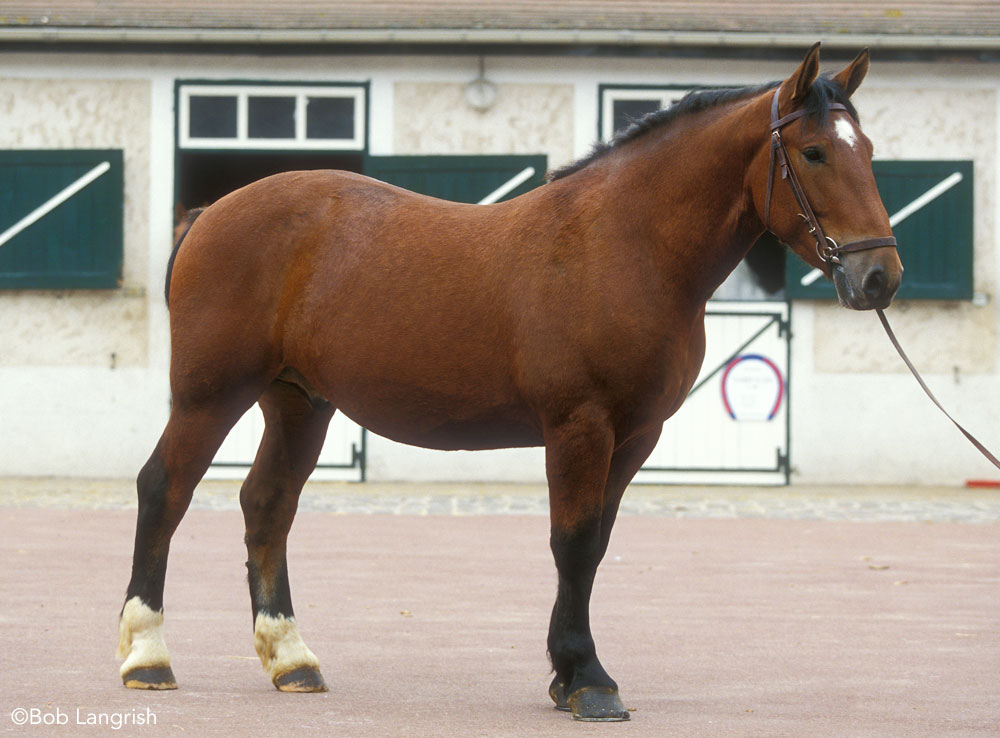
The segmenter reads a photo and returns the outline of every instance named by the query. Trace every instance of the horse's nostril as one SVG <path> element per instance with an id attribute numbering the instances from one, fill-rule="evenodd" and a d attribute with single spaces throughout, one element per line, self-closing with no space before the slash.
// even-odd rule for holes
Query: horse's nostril
<path id="1" fill-rule="evenodd" d="M 883 294 L 887 283 L 885 272 L 881 267 L 874 267 L 866 276 L 863 282 L 862 288 L 865 295 L 870 299 L 877 299 Z"/>

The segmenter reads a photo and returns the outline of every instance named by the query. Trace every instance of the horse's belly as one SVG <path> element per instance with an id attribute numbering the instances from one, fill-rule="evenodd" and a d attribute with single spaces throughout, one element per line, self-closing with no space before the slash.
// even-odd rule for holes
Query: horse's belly
<path id="1" fill-rule="evenodd" d="M 286 333 L 287 357 L 332 405 L 359 424 L 380 435 L 402 443 L 436 449 L 471 450 L 540 445 L 542 441 L 538 426 L 516 382 L 517 368 L 504 327 L 498 325 L 494 312 L 467 296 L 444 305 L 435 291 L 428 289 L 417 295 L 389 289 L 384 282 L 368 290 L 347 287 L 334 306 L 316 312 L 291 334 Z M 373 304 L 365 304 L 375 294 L 380 296 Z M 326 320 L 315 319 L 315 315 L 334 316 Z"/>
<path id="2" fill-rule="evenodd" d="M 402 427 L 394 424 L 383 428 L 379 426 L 367 427 L 377 434 L 398 442 L 429 449 L 446 450 L 483 450 L 542 446 L 543 442 L 540 436 L 524 428 L 512 425 L 494 424 L 452 424 L 428 430 Z"/>
<path id="3" fill-rule="evenodd" d="M 472 415 L 467 407 L 450 417 L 442 411 L 444 404 L 422 410 L 415 407 L 409 402 L 384 405 L 378 402 L 361 402 L 351 399 L 344 399 L 338 403 L 338 409 L 360 425 L 379 435 L 400 443 L 439 450 L 479 450 L 537 446 L 543 443 L 540 432 L 509 408 L 482 409 Z"/>

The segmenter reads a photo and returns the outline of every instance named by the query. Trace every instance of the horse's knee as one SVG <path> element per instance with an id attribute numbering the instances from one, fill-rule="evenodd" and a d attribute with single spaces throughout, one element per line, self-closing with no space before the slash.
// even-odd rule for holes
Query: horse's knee
<path id="1" fill-rule="evenodd" d="M 318 659 L 301 638 L 295 619 L 284 615 L 270 615 L 260 611 L 255 618 L 254 635 L 255 647 L 264 669 L 277 689 L 284 691 L 307 692 L 326 692 L 327 688 L 320 672 Z"/>
<path id="2" fill-rule="evenodd" d="M 177 684 L 171 669 L 169 655 L 163 635 L 163 613 L 152 609 L 137 595 L 125 602 L 119 621 L 118 657 L 124 660 L 121 666 L 120 675 L 126 687 L 144 689 L 177 689 Z"/>

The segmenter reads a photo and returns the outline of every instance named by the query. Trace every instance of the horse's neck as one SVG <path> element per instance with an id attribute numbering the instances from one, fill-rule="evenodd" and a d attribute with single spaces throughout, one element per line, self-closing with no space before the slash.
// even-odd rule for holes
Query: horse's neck
<path id="1" fill-rule="evenodd" d="M 750 167 L 767 142 L 767 132 L 757 119 L 763 115 L 746 103 L 735 110 L 705 112 L 682 127 L 648 134 L 650 140 L 626 153 L 632 159 L 615 167 L 622 183 L 609 183 L 624 207 L 617 208 L 620 216 L 644 221 L 646 234 L 634 248 L 648 248 L 666 283 L 691 294 L 693 298 L 707 300 L 739 262 L 764 228 L 754 207 L 749 184 Z"/>

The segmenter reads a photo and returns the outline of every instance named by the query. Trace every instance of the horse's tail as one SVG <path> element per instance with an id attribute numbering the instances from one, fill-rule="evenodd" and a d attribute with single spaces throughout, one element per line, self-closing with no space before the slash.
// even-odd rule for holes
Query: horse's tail
<path id="1" fill-rule="evenodd" d="M 169 295 L 171 276 L 174 262 L 180 246 L 198 217 L 204 212 L 205 207 L 185 211 L 179 220 L 175 228 L 175 242 L 168 262 L 166 274 L 164 293 L 167 304 L 169 307 Z"/>

